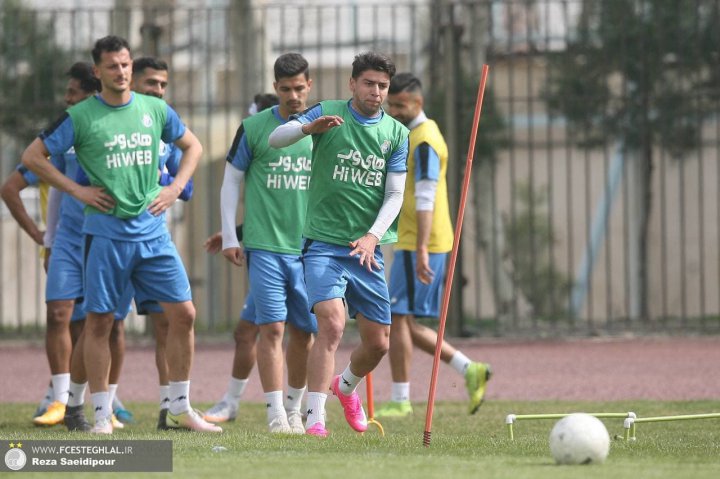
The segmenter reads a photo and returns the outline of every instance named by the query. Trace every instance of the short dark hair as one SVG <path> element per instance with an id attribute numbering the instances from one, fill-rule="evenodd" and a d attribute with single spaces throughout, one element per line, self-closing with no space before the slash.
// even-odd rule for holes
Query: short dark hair
<path id="1" fill-rule="evenodd" d="M 263 94 L 259 94 L 255 95 L 254 100 L 258 113 L 259 112 L 278 104 L 279 102 L 277 95 L 270 93 Z"/>
<path id="2" fill-rule="evenodd" d="M 309 65 L 306 59 L 299 53 L 287 53 L 278 57 L 274 64 L 274 73 L 275 81 L 278 81 L 282 78 L 286 78 L 293 77 L 300 74 L 304 74 L 305 78 L 309 79 Z"/>
<path id="3" fill-rule="evenodd" d="M 65 74 L 69 77 L 78 81 L 82 90 L 87 93 L 97 92 L 101 90 L 101 85 L 99 80 L 94 75 L 92 65 L 86 62 L 75 62 Z"/>
<path id="4" fill-rule="evenodd" d="M 417 92 L 422 93 L 422 85 L 420 79 L 411 73 L 407 72 L 402 72 L 393 77 L 390 83 L 388 93 L 391 94 L 395 94 L 403 92 L 408 92 L 413 93 Z"/>
<path id="5" fill-rule="evenodd" d="M 100 62 L 102 53 L 109 52 L 118 52 L 126 48 L 130 53 L 130 48 L 128 42 L 123 38 L 114 35 L 110 35 L 97 40 L 92 51 L 92 59 L 97 66 Z"/>
<path id="6" fill-rule="evenodd" d="M 367 52 L 356 55 L 352 65 L 352 78 L 357 78 L 364 72 L 370 70 L 378 71 L 387 73 L 391 79 L 395 76 L 396 68 L 394 64 L 390 58 L 380 53 L 374 52 Z"/>
<path id="7" fill-rule="evenodd" d="M 143 57 L 133 60 L 133 74 L 142 73 L 145 69 L 150 68 L 155 70 L 164 71 L 168 71 L 168 65 L 165 61 L 152 57 Z"/>

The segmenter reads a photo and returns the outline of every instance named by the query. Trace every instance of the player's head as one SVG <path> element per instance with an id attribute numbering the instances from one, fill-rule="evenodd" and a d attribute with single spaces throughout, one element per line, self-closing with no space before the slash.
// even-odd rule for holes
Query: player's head
<path id="1" fill-rule="evenodd" d="M 132 61 L 128 42 L 124 39 L 118 36 L 110 35 L 97 40 L 92 51 L 92 55 L 94 62 L 94 72 L 96 77 L 100 80 L 103 90 L 108 90 L 113 92 L 120 93 L 129 90 L 132 73 Z"/>
<path id="2" fill-rule="evenodd" d="M 100 83 L 93 73 L 93 68 L 91 64 L 86 62 L 76 62 L 70 68 L 66 74 L 68 77 L 68 81 L 64 96 L 64 100 L 68 107 L 76 104 L 100 90 Z"/>
<path id="3" fill-rule="evenodd" d="M 290 115 L 303 111 L 306 107 L 306 103 L 309 92 L 312 86 L 312 81 L 309 77 L 309 68 L 307 60 L 301 55 L 297 53 L 287 53 L 279 56 L 274 65 L 274 69 L 275 81 L 273 85 L 279 100 L 279 111 L 280 115 L 286 118 Z"/>
<path id="4" fill-rule="evenodd" d="M 263 94 L 259 93 L 255 95 L 252 105 L 249 110 L 249 114 L 252 115 L 278 104 L 279 100 L 277 95 L 270 93 L 265 93 Z"/>
<path id="5" fill-rule="evenodd" d="M 370 117 L 377 115 L 387 95 L 390 82 L 395 74 L 396 69 L 394 63 L 385 55 L 374 52 L 366 52 L 356 56 L 352 65 L 352 73 L 350 81 L 350 89 L 353 94 L 352 106 L 363 115 Z"/>
<path id="6" fill-rule="evenodd" d="M 131 86 L 134 91 L 143 94 L 154 96 L 159 98 L 163 98 L 168 84 L 168 66 L 166 62 L 152 57 L 141 57 L 133 61 L 132 72 L 132 81 Z"/>
<path id="7" fill-rule="evenodd" d="M 388 113 L 397 120 L 406 125 L 415 119 L 419 115 L 423 108 L 423 98 L 421 81 L 411 73 L 404 72 L 398 74 L 392 78 L 388 91 L 387 101 L 388 107 Z"/>

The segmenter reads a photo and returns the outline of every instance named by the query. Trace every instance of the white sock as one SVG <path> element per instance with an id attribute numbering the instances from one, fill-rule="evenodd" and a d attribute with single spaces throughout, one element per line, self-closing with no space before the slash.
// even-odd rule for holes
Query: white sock
<path id="1" fill-rule="evenodd" d="M 190 380 L 187 381 L 169 382 L 169 395 L 170 399 L 169 412 L 175 415 L 188 412 L 190 411 L 189 393 L 190 385 Z"/>
<path id="2" fill-rule="evenodd" d="M 48 405 L 53 401 L 54 397 L 54 389 L 52 383 L 52 381 L 50 381 L 44 397 L 42 402 Z"/>
<path id="3" fill-rule="evenodd" d="M 349 363 L 348 365 L 341 375 L 339 383 L 339 388 L 342 393 L 346 395 L 352 394 L 355 390 L 360 382 L 364 378 L 356 376 L 352 373 L 350 369 L 351 365 Z"/>
<path id="4" fill-rule="evenodd" d="M 109 384 L 108 389 L 110 405 L 112 410 L 114 411 L 114 402 L 116 395 L 118 387 L 118 385 L 116 384 Z"/>
<path id="5" fill-rule="evenodd" d="M 94 408 L 94 416 L 96 425 L 101 419 L 110 419 L 112 412 L 109 400 L 109 392 L 98 392 L 91 394 L 92 401 Z"/>
<path id="6" fill-rule="evenodd" d="M 455 369 L 459 374 L 464 376 L 465 372 L 472 361 L 460 351 L 456 351 L 450 360 L 449 365 Z"/>
<path id="7" fill-rule="evenodd" d="M 395 402 L 399 402 L 408 401 L 410 398 L 409 394 L 410 388 L 410 383 L 406 382 L 402 383 L 392 382 L 391 391 L 391 401 Z"/>
<path id="8" fill-rule="evenodd" d="M 82 406 L 84 403 L 84 398 L 87 382 L 80 384 L 75 383 L 71 381 L 69 387 L 69 396 L 67 406 L 72 407 Z"/>
<path id="9" fill-rule="evenodd" d="M 286 415 L 285 410 L 283 406 L 283 391 L 282 390 L 278 391 L 273 391 L 264 393 L 266 405 L 266 409 L 268 422 L 274 418 L 280 415 Z"/>
<path id="10" fill-rule="evenodd" d="M 325 425 L 325 405 L 327 398 L 327 394 L 316 392 L 308 392 L 307 397 L 307 418 L 306 425 L 309 427 L 318 422 Z"/>
<path id="11" fill-rule="evenodd" d="M 227 392 L 224 394 L 223 401 L 224 401 L 236 407 L 237 407 L 248 382 L 248 378 L 242 379 L 237 379 L 231 376 L 228 386 Z"/>
<path id="12" fill-rule="evenodd" d="M 70 380 L 70 373 L 62 373 L 60 374 L 52 375 L 51 380 L 53 385 L 54 395 L 54 401 L 58 401 L 63 404 L 67 404 L 68 399 L 68 395 Z"/>
<path id="13" fill-rule="evenodd" d="M 301 404 L 304 392 L 306 388 L 305 387 L 298 389 L 288 385 L 288 391 L 284 401 L 284 406 L 287 411 L 293 410 L 298 411 L 301 409 Z"/>
<path id="14" fill-rule="evenodd" d="M 160 409 L 168 409 L 169 407 L 170 402 L 169 393 L 169 385 L 160 385 L 159 389 L 160 391 Z"/>

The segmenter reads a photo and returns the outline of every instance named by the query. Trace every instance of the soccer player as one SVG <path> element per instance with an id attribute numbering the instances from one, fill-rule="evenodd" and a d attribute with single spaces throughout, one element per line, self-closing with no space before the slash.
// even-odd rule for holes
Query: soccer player
<path id="1" fill-rule="evenodd" d="M 437 317 L 444 282 L 447 253 L 452 250 L 453 235 L 449 209 L 446 178 L 448 152 L 446 144 L 437 124 L 426 116 L 423 110 L 424 99 L 420 80 L 410 73 L 401 73 L 392 78 L 387 99 L 388 113 L 410 129 L 408 167 L 410 173 L 406 181 L 403 205 L 399 216 L 398 237 L 390 275 L 390 290 L 392 317 L 389 354 L 392 377 L 391 401 L 376 410 L 377 417 L 402 417 L 412 413 L 409 379 L 413 345 L 430 354 L 434 354 L 437 337 L 436 331 L 415 322 L 416 317 Z M 491 370 L 488 364 L 472 361 L 444 340 L 441 351 L 441 359 L 463 376 L 470 399 L 469 412 L 473 415 L 481 405 Z"/>
<path id="2" fill-rule="evenodd" d="M 300 256 L 302 243 L 301 235 L 307 202 L 307 191 L 311 166 L 312 142 L 310 137 L 280 150 L 268 146 L 268 136 L 277 126 L 285 123 L 290 115 L 299 113 L 306 108 L 306 100 L 312 85 L 307 62 L 299 53 L 288 53 L 280 56 L 274 64 L 274 87 L 279 99 L 279 104 L 245 119 L 238 130 L 228 155 L 221 193 L 221 216 L 224 257 L 233 264 L 242 267 L 247 260 L 251 300 L 247 303 L 254 306 L 254 322 L 258 327 L 257 363 L 266 401 L 268 429 L 271 433 L 305 434 L 300 409 L 306 383 L 307 356 L 317 325 L 315 318 L 310 312 L 303 277 L 303 267 Z M 245 182 L 245 217 L 243 223 L 243 250 L 238 242 L 235 221 L 242 182 Z M 288 376 L 288 396 L 294 399 L 289 402 L 283 402 L 283 358 L 282 343 L 286 323 L 290 334 L 287 350 Z M 205 416 L 209 421 L 223 412 L 216 407 L 207 412 Z M 243 379 L 232 377 L 229 389 Z M 247 307 L 241 321 L 249 319 Z"/>
<path id="3" fill-rule="evenodd" d="M 311 135 L 313 140 L 313 160 L 307 212 L 303 234 L 305 238 L 303 257 L 309 301 L 317 317 L 318 333 L 310 354 L 308 367 L 307 434 L 324 437 L 328 434 L 325 424 L 325 405 L 328 386 L 339 399 L 349 425 L 358 432 L 367 430 L 367 419 L 356 389 L 362 378 L 374 369 L 387 351 L 391 312 L 382 254 L 378 245 L 395 242 L 397 237 L 393 223 L 400 210 L 406 174 L 408 129 L 384 112 L 381 107 L 396 68 L 390 59 L 380 54 L 369 52 L 355 56 L 349 86 L 353 96 L 350 100 L 322 101 L 271 133 L 270 146 L 283 147 Z M 361 342 L 352 353 L 350 362 L 341 374 L 334 377 L 334 356 L 345 326 L 344 300 L 351 316 L 356 318 Z"/>
<path id="4" fill-rule="evenodd" d="M 180 195 L 195 169 L 202 153 L 202 146 L 195 136 L 181 121 L 173 109 L 160 99 L 131 92 L 132 59 L 127 41 L 117 36 L 107 36 L 97 41 L 93 49 L 94 70 L 102 85 L 102 93 L 70 108 L 54 125 L 44 131 L 23 153 L 23 163 L 45 181 L 87 204 L 84 226 L 85 304 L 88 313 L 85 330 L 84 360 L 95 412 L 95 424 L 91 432 L 109 434 L 113 431 L 108 391 L 108 373 L 110 362 L 108 339 L 120 297 L 132 284 L 136 297 L 158 300 L 169 319 L 167 352 L 171 400 L 167 421 L 169 427 L 221 433 L 221 428 L 206 422 L 191 408 L 189 400 L 189 375 L 194 347 L 193 325 L 195 316 L 187 274 L 167 230 L 164 213 Z M 176 143 L 183 153 L 179 171 L 170 185 L 163 187 L 158 184 L 158 154 L 160 140 Z M 94 186 L 81 186 L 58 171 L 45 157 L 67 151 L 72 145 L 75 149 L 78 161 Z"/>
<path id="5" fill-rule="evenodd" d="M 46 284 L 47 313 L 46 350 L 52 375 L 50 393 L 37 410 L 32 421 L 37 425 L 50 426 L 62 423 L 69 397 L 73 394 L 70 385 L 70 367 L 71 353 L 77 342 L 83 328 L 85 314 L 82 305 L 78 303 L 82 298 L 81 267 L 81 242 L 78 225 L 82 220 L 82 209 L 78 210 L 79 220 L 73 217 L 73 205 L 60 205 L 60 196 L 56 190 L 51 189 L 45 200 L 41 199 L 44 211 L 47 207 L 47 230 L 41 239 L 45 247 L 45 265 L 49 275 Z M 89 63 L 78 62 L 73 64 L 67 74 L 69 78 L 64 97 L 66 104 L 71 106 L 96 93 L 100 85 L 92 72 L 92 67 Z M 3 187 L 3 195 L 15 217 L 26 231 L 40 231 L 27 214 L 19 198 L 19 191 L 26 186 L 37 182 L 37 177 L 21 165 L 17 172 L 22 172 L 21 181 L 16 180 L 17 175 L 12 175 Z M 111 352 L 116 359 L 110 374 L 117 378 L 121 367 L 124 335 L 121 321 L 113 325 Z M 68 151 L 51 159 L 62 172 L 72 177 L 75 175 L 74 152 Z M 63 221 L 62 237 L 75 239 L 71 241 L 58 241 L 58 251 L 51 256 L 53 238 L 59 213 L 70 216 Z M 66 160 L 69 165 L 66 171 Z"/>
<path id="6" fill-rule="evenodd" d="M 169 324 L 159 304 L 153 300 L 147 300 L 137 304 L 138 314 L 149 314 L 152 321 L 156 345 L 155 356 L 159 379 L 160 391 L 160 410 L 156 429 L 163 430 L 168 429 L 166 419 L 170 401 L 169 394 L 169 373 L 166 355 L 166 348 L 168 328 Z M 133 72 L 131 88 L 135 92 L 163 99 L 169 81 L 169 74 L 167 62 L 150 57 L 142 57 L 133 61 Z M 170 185 L 179 170 L 182 151 L 173 143 L 167 144 L 161 141 L 159 154 L 160 184 L 164 186 Z M 191 177 L 178 199 L 186 201 L 191 198 L 193 191 L 193 181 Z M 124 410 L 120 404 L 112 406 L 116 415 L 121 414 Z"/>

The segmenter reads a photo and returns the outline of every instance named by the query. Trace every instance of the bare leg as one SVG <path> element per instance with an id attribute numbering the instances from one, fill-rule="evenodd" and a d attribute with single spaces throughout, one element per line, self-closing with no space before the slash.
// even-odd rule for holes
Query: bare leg
<path id="1" fill-rule="evenodd" d="M 314 309 L 318 324 L 318 333 L 308 358 L 308 391 L 327 393 L 334 373 L 335 363 L 334 356 L 343 334 L 345 323 L 345 310 L 342 300 L 338 298 L 316 303 Z"/>
<path id="2" fill-rule="evenodd" d="M 282 343 L 284 331 L 284 322 L 275 322 L 259 326 L 260 336 L 258 348 L 257 361 L 259 373 L 264 392 L 279 391 L 283 390 L 283 372 L 284 368 L 283 359 Z"/>
<path id="3" fill-rule="evenodd" d="M 151 313 L 150 317 L 152 321 L 156 346 L 155 353 L 155 359 L 160 385 L 168 385 L 169 381 L 168 362 L 167 364 L 166 352 L 169 324 L 166 316 L 162 313 Z"/>
<path id="4" fill-rule="evenodd" d="M 396 383 L 405 383 L 409 382 L 413 343 L 410 322 L 412 318 L 408 315 L 393 315 L 389 341 L 390 346 L 389 353 L 392 380 Z"/>
<path id="5" fill-rule="evenodd" d="M 125 344 L 124 320 L 118 321 L 114 321 L 110 337 L 110 347 L 111 363 L 109 377 L 109 384 L 118 384 L 119 378 L 124 360 Z"/>
<path id="6" fill-rule="evenodd" d="M 113 325 L 114 319 L 113 313 L 88 313 L 84 330 L 85 334 L 85 343 L 83 347 L 84 363 L 88 378 L 88 382 L 91 393 L 104 392 L 108 392 L 108 381 L 111 359 L 109 340 Z"/>
<path id="7" fill-rule="evenodd" d="M 240 319 L 234 333 L 235 345 L 236 344 L 233 362 L 232 376 L 237 379 L 247 379 L 255 364 L 257 355 L 256 341 L 259 333 L 259 328 L 252 323 Z"/>
<path id="8" fill-rule="evenodd" d="M 87 375 L 85 367 L 84 358 L 85 330 L 83 329 L 80 334 L 74 347 L 71 359 L 71 365 L 70 369 L 71 375 L 71 380 L 73 383 L 80 384 L 87 382 Z M 85 320 L 81 321 L 74 322 L 84 324 Z"/>
<path id="9" fill-rule="evenodd" d="M 409 319 L 409 323 L 413 344 L 423 351 L 434 356 L 437 340 L 437 332 L 425 326 L 419 324 L 415 322 L 414 318 L 410 317 Z M 446 363 L 449 363 L 456 351 L 455 348 L 445 341 L 444 340 L 441 349 L 441 360 Z"/>
<path id="10" fill-rule="evenodd" d="M 195 309 L 191 301 L 179 303 L 161 303 L 169 324 L 167 338 L 166 355 L 168 367 L 168 379 L 172 382 L 189 381 L 194 351 L 194 334 L 193 325 L 195 317 Z"/>
<path id="11" fill-rule="evenodd" d="M 374 370 L 387 352 L 389 348 L 389 342 L 390 326 L 381 324 L 367 319 L 359 313 L 356 318 L 361 338 L 361 343 L 351 354 L 351 372 L 358 377 L 363 377 Z"/>
<path id="12" fill-rule="evenodd" d="M 47 301 L 47 308 L 46 351 L 52 375 L 57 374 L 68 373 L 70 369 L 70 360 L 72 348 L 72 341 L 70 331 L 70 321 L 74 306 L 74 300 L 60 300 L 56 301 Z"/>
<path id="13" fill-rule="evenodd" d="M 289 331 L 289 340 L 287 345 L 286 358 L 288 373 L 288 385 L 297 389 L 301 389 L 306 386 L 307 380 L 307 368 L 308 356 L 313 343 L 313 338 L 312 334 L 301 330 L 289 323 L 286 324 Z"/>

